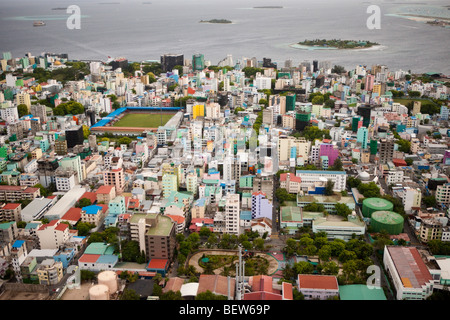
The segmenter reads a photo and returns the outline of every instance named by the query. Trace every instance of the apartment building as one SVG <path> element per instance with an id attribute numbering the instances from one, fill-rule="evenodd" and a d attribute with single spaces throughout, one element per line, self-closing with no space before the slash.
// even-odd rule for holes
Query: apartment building
<path id="1" fill-rule="evenodd" d="M 69 226 L 66 224 L 60 222 L 60 220 L 53 220 L 46 224 L 42 225 L 36 232 L 38 239 L 39 237 L 40 249 L 59 249 L 59 247 L 65 244 L 69 239 Z"/>
<path id="2" fill-rule="evenodd" d="M 225 233 L 239 235 L 240 233 L 239 229 L 240 207 L 240 203 L 239 194 L 228 194 L 225 199 Z"/>
<path id="3" fill-rule="evenodd" d="M 40 189 L 38 188 L 23 186 L 0 185 L 0 201 L 13 202 L 23 200 L 32 200 L 40 196 Z"/>
<path id="4" fill-rule="evenodd" d="M 119 195 L 123 193 L 125 186 L 125 175 L 123 169 L 124 168 L 116 168 L 118 169 L 114 169 L 107 171 L 103 172 L 104 185 L 110 186 L 114 186 L 116 190 L 116 195 Z"/>
<path id="5" fill-rule="evenodd" d="M 436 188 L 436 192 L 435 196 L 438 203 L 446 204 L 450 204 L 450 183 L 446 183 L 442 185 L 438 185 Z"/>
<path id="6" fill-rule="evenodd" d="M 176 243 L 175 237 L 176 235 L 176 225 L 170 217 L 158 214 L 135 214 L 130 217 L 129 223 L 130 239 L 139 242 L 140 250 L 145 252 L 147 258 L 151 259 L 155 258 L 160 259 L 167 259 L 172 260 Z"/>
<path id="7" fill-rule="evenodd" d="M 346 181 L 347 175 L 345 171 L 338 171 L 316 170 L 297 170 L 295 175 L 301 179 L 301 188 L 306 191 L 310 188 L 313 188 L 317 182 L 322 181 L 326 181 L 331 180 L 334 184 L 333 190 L 340 192 L 346 189 Z"/>

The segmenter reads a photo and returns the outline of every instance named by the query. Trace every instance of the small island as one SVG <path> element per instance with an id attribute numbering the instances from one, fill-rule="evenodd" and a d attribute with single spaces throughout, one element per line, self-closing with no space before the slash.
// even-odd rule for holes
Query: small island
<path id="1" fill-rule="evenodd" d="M 307 40 L 298 43 L 299 45 L 313 47 L 327 48 L 344 49 L 356 49 L 369 48 L 380 44 L 375 42 L 355 40 L 338 40 L 334 39 L 332 40 L 318 39 L 315 40 Z"/>
<path id="2" fill-rule="evenodd" d="M 201 23 L 209 23 L 226 24 L 231 24 L 232 22 L 232 21 L 224 19 L 214 19 L 210 20 L 202 20 L 198 22 Z"/>

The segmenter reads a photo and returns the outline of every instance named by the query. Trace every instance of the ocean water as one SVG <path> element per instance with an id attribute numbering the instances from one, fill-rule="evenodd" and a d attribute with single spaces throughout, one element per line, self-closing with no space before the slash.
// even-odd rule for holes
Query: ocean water
<path id="1" fill-rule="evenodd" d="M 385 64 L 392 70 L 410 70 L 417 73 L 428 72 L 439 72 L 450 74 L 450 52 L 448 48 L 450 29 L 428 25 L 422 22 L 410 20 L 398 15 L 405 13 L 410 14 L 449 17 L 448 1 L 438 0 L 424 2 L 405 0 L 392 1 L 330 0 L 234 0 L 225 1 L 211 0 L 152 0 L 148 1 L 126 0 L 64 0 L 54 1 L 9 0 L 0 2 L 0 52 L 9 51 L 15 56 L 21 56 L 28 52 L 36 55 L 45 52 L 68 53 L 70 59 L 96 59 L 105 60 L 109 57 L 125 57 L 132 61 L 159 60 L 162 53 L 183 53 L 187 59 L 196 53 L 201 53 L 214 65 L 231 53 L 235 61 L 243 57 L 270 58 L 282 67 L 285 60 L 290 59 L 296 64 L 306 60 L 329 61 L 332 65 L 337 64 L 350 68 L 360 65 Z M 367 40 L 380 43 L 379 47 L 362 50 L 305 50 L 292 47 L 296 42 L 316 38 L 327 39 Z M 68 14 L 63 10 L 51 10 L 57 7 L 66 7 L 77 4 L 81 11 L 81 30 L 69 30 L 66 25 Z M 365 26 L 370 14 L 366 12 L 369 5 L 378 5 L 381 10 L 381 29 L 370 30 Z M 199 20 L 224 19 L 232 20 L 233 24 L 202 24 Z M 33 27 L 33 20 L 45 20 L 46 27 Z M 255 9 L 254 6 L 283 6 L 283 9 Z"/>

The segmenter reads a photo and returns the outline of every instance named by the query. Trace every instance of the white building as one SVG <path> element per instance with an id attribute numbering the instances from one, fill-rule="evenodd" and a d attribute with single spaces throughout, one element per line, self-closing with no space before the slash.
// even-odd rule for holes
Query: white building
<path id="1" fill-rule="evenodd" d="M 321 275 L 299 274 L 297 283 L 299 292 L 301 292 L 304 296 L 305 300 L 309 300 L 316 299 L 324 300 L 338 296 L 339 296 L 339 288 L 336 276 L 325 275 Z"/>
<path id="2" fill-rule="evenodd" d="M 296 170 L 296 176 L 301 178 L 302 189 L 314 188 L 316 182 L 331 180 L 334 184 L 333 190 L 338 192 L 346 190 L 346 179 L 347 175 L 345 171 L 331 171 L 309 170 Z"/>
<path id="3" fill-rule="evenodd" d="M 240 207 L 240 200 L 238 194 L 230 194 L 226 196 L 225 211 L 225 228 L 226 232 L 224 233 L 239 235 L 239 229 Z"/>
<path id="4" fill-rule="evenodd" d="M 388 174 L 386 178 L 386 182 L 388 186 L 392 184 L 395 184 L 400 183 L 404 181 L 404 171 L 402 170 L 392 170 L 388 171 Z"/>
<path id="5" fill-rule="evenodd" d="M 384 250 L 383 262 L 386 270 L 390 274 L 397 293 L 396 300 L 424 300 L 432 294 L 433 290 L 433 278 L 418 251 L 416 247 L 390 246 L 386 246 Z"/>
<path id="6" fill-rule="evenodd" d="M 254 82 L 254 86 L 259 90 L 267 89 L 271 89 L 272 81 L 273 80 L 269 77 L 263 77 L 259 76 L 261 77 L 256 77 Z"/>
<path id="7" fill-rule="evenodd" d="M 62 223 L 58 220 L 53 220 L 47 224 L 42 225 L 36 232 L 39 239 L 40 247 L 42 249 L 59 249 L 63 245 L 69 240 L 69 227 L 66 223 Z"/>
<path id="8" fill-rule="evenodd" d="M 421 206 L 421 202 L 422 194 L 420 189 L 418 188 L 416 189 L 408 187 L 405 187 L 403 193 L 402 200 L 404 207 L 406 213 L 410 213 L 413 207 L 414 208 L 420 208 Z"/>

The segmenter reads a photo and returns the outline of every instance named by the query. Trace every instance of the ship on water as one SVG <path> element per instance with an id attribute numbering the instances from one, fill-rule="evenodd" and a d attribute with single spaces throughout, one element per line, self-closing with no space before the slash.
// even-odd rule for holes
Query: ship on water
<path id="1" fill-rule="evenodd" d="M 37 27 L 40 26 L 44 26 L 46 25 L 44 21 L 34 21 L 33 26 Z"/>

